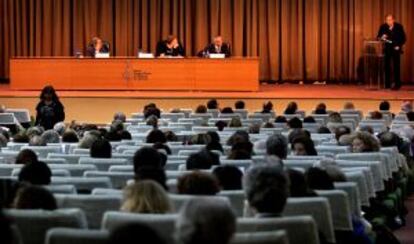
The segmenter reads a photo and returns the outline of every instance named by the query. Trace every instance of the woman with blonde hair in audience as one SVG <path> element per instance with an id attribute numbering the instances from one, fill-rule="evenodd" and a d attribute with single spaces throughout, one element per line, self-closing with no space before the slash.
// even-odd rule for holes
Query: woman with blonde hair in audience
<path id="1" fill-rule="evenodd" d="M 359 131 L 361 132 L 357 132 L 353 135 L 352 144 L 352 150 L 354 153 L 371 152 L 378 152 L 380 149 L 380 145 L 378 140 L 371 134 L 367 132 L 363 132 Z"/>
<path id="2" fill-rule="evenodd" d="M 146 213 L 161 214 L 168 213 L 172 211 L 172 205 L 168 196 L 166 192 L 159 184 L 154 181 L 150 180 L 143 180 L 127 186 L 124 190 L 124 198 L 121 210 L 126 212 L 141 213 Z"/>
<path id="3" fill-rule="evenodd" d="M 241 118 L 232 118 L 229 124 L 229 127 L 235 128 L 242 127 L 242 123 L 240 119 Z"/>

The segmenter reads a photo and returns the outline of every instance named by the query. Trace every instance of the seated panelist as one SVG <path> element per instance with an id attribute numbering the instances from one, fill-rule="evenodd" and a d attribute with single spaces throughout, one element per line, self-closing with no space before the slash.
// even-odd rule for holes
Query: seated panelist
<path id="1" fill-rule="evenodd" d="M 94 57 L 99 53 L 109 53 L 110 51 L 110 46 L 108 42 L 104 41 L 100 38 L 98 37 L 94 37 L 90 43 L 88 45 L 86 51 L 86 56 L 93 57 Z"/>
<path id="2" fill-rule="evenodd" d="M 179 42 L 176 36 L 171 35 L 169 36 L 168 36 L 166 40 L 161 41 L 157 44 L 156 51 L 156 56 L 159 57 L 183 57 L 185 56 L 185 52 L 183 47 L 182 46 Z"/>
<path id="3" fill-rule="evenodd" d="M 229 44 L 224 42 L 222 36 L 217 36 L 213 38 L 213 43 L 212 43 L 207 46 L 200 52 L 198 56 L 203 57 L 207 56 L 210 54 L 225 54 L 226 59 L 227 58 L 231 56 L 231 49 Z"/>

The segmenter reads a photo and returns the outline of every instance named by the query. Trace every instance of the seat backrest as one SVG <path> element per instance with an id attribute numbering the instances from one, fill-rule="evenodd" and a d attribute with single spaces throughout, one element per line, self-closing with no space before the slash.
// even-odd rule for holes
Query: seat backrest
<path id="1" fill-rule="evenodd" d="M 45 244 L 75 244 L 73 243 L 80 244 L 106 244 L 109 236 L 109 232 L 104 230 L 89 230 L 69 228 L 53 228 L 48 231 L 46 235 L 46 240 Z"/>
<path id="2" fill-rule="evenodd" d="M 362 205 L 360 197 L 360 193 L 356 182 L 335 182 L 334 185 L 335 185 L 335 189 L 342 190 L 346 192 L 349 198 L 350 205 L 351 211 L 354 217 L 355 216 L 360 217 L 361 215 L 361 207 Z"/>
<path id="3" fill-rule="evenodd" d="M 189 200 L 197 198 L 198 199 L 208 198 L 209 199 L 215 199 L 218 201 L 224 201 L 231 205 L 229 198 L 222 196 L 203 196 L 187 195 L 169 194 L 169 197 L 173 205 L 176 212 L 180 211 L 180 210 L 184 205 Z"/>
<path id="4" fill-rule="evenodd" d="M 230 244 L 287 244 L 289 243 L 286 231 L 282 230 L 278 231 L 265 232 L 243 233 L 236 233 L 232 240 L 231 240 Z"/>
<path id="5" fill-rule="evenodd" d="M 98 177 L 108 177 L 111 181 L 113 187 L 117 189 L 120 189 L 126 186 L 126 182 L 131 179 L 134 179 L 134 175 L 133 171 L 127 172 L 112 172 L 94 171 L 87 171 L 84 173 L 84 177 L 88 178 L 93 177 L 91 178 Z"/>
<path id="6" fill-rule="evenodd" d="M 17 227 L 18 229 L 24 244 L 35 244 L 44 243 L 46 233 L 49 229 L 57 227 L 66 227 L 82 229 L 87 229 L 87 223 L 85 215 L 83 211 L 79 209 L 61 209 L 53 211 L 35 210 L 14 210 L 6 210 L 5 213 L 13 222 Z"/>
<path id="7" fill-rule="evenodd" d="M 88 220 L 89 228 L 95 229 L 100 228 L 102 222 L 103 214 L 107 211 L 116 211 L 120 209 L 121 203 L 121 197 L 114 195 L 64 195 L 57 194 L 55 197 L 57 201 L 59 208 L 77 208 L 81 209 L 85 212 L 87 220 Z"/>
<path id="8" fill-rule="evenodd" d="M 333 225 L 335 230 L 346 231 L 353 231 L 352 222 L 352 217 L 349 198 L 346 192 L 341 190 L 319 190 L 315 192 L 319 195 L 318 196 L 326 198 L 329 202 L 331 207 L 331 211 L 333 219 Z"/>
<path id="9" fill-rule="evenodd" d="M 245 198 L 245 194 L 243 190 L 230 190 L 226 191 L 222 191 L 218 193 L 218 197 L 219 196 L 227 197 L 229 200 L 233 209 L 235 212 L 236 216 L 241 217 L 243 216 L 244 210 Z"/>
<path id="10" fill-rule="evenodd" d="M 12 113 L 16 119 L 17 119 L 19 123 L 30 123 L 31 121 L 30 117 L 30 113 L 28 109 L 6 109 L 6 113 Z"/>
<path id="11" fill-rule="evenodd" d="M 0 116 L 0 124 L 3 125 L 14 125 L 16 124 L 16 120 L 14 114 L 12 113 L 1 113 Z"/>
<path id="12" fill-rule="evenodd" d="M 70 164 L 49 164 L 49 166 L 52 170 L 55 169 L 63 169 L 69 171 L 71 176 L 74 177 L 82 177 L 86 171 L 97 171 L 97 167 L 94 165 L 88 165 Z"/>
<path id="13" fill-rule="evenodd" d="M 70 184 L 75 186 L 78 192 L 90 192 L 95 188 L 112 188 L 112 184 L 109 178 L 107 177 L 83 178 L 85 177 L 52 177 L 52 185 L 66 185 Z"/>
<path id="14" fill-rule="evenodd" d="M 69 164 L 78 164 L 81 157 L 84 157 L 88 155 L 77 155 L 73 154 L 55 153 L 49 153 L 47 156 L 47 158 L 62 158 L 66 160 Z"/>
<path id="15" fill-rule="evenodd" d="M 73 185 L 50 185 L 46 186 L 43 186 L 47 189 L 52 193 L 55 194 L 77 194 L 76 187 Z"/>
<path id="16" fill-rule="evenodd" d="M 294 217 L 266 218 L 239 218 L 237 221 L 237 233 L 247 233 L 269 231 L 274 231 L 285 230 L 287 234 L 290 244 L 318 244 L 319 242 L 318 230 L 315 222 L 312 217 L 308 216 L 296 216 Z"/>
<path id="17" fill-rule="evenodd" d="M 307 197 L 305 198 L 289 198 L 283 212 L 283 216 L 288 216 L 309 215 L 313 217 L 318 227 L 318 230 L 323 233 L 327 241 L 335 244 L 335 238 L 333 222 L 333 218 L 331 208 L 329 201 L 325 198 L 321 197 Z"/>
<path id="18" fill-rule="evenodd" d="M 125 165 L 127 164 L 127 160 L 126 159 L 118 158 L 95 158 L 85 157 L 79 159 L 79 164 L 95 165 L 98 169 L 100 171 L 108 171 L 110 167 L 110 166 L 117 165 Z"/>
<path id="19" fill-rule="evenodd" d="M 126 224 L 137 223 L 145 224 L 151 227 L 157 231 L 163 236 L 168 239 L 172 239 L 175 227 L 175 223 L 178 216 L 175 214 L 146 214 L 130 213 L 109 211 L 104 214 L 104 217 L 102 223 L 102 229 L 108 230 L 110 231 L 118 227 Z"/>

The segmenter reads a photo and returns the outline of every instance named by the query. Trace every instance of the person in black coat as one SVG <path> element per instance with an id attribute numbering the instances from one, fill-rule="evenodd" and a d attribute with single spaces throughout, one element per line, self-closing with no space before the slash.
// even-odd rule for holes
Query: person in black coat
<path id="1" fill-rule="evenodd" d="M 94 37 L 90 43 L 88 45 L 86 49 L 86 56 L 91 57 L 95 57 L 97 53 L 109 53 L 110 51 L 110 46 L 108 42 L 104 41 L 100 38 L 98 37 Z"/>
<path id="2" fill-rule="evenodd" d="M 400 66 L 401 55 L 403 52 L 403 46 L 406 41 L 406 35 L 404 29 L 402 25 L 396 22 L 394 17 L 391 13 L 386 16 L 386 22 L 380 28 L 378 32 L 378 39 L 382 40 L 385 44 L 384 50 L 385 82 L 385 88 L 391 88 L 397 90 L 401 89 Z M 393 86 L 391 86 L 391 71 L 393 66 L 394 82 Z"/>
<path id="3" fill-rule="evenodd" d="M 40 101 L 37 106 L 36 109 L 37 112 L 35 125 L 42 126 L 45 130 L 52 129 L 56 123 L 64 121 L 65 117 L 64 107 L 60 101 L 56 93 L 54 88 L 51 86 L 47 86 L 43 88 L 40 97 Z"/>
<path id="4" fill-rule="evenodd" d="M 159 57 L 184 57 L 185 55 L 185 51 L 184 49 L 178 40 L 177 36 L 169 35 L 166 40 L 161 41 L 157 44 L 156 51 L 156 56 Z"/>
<path id="5" fill-rule="evenodd" d="M 229 44 L 224 42 L 222 37 L 221 36 L 217 36 L 215 37 L 214 38 L 213 43 L 211 43 L 204 48 L 201 52 L 199 52 L 198 56 L 203 57 L 205 57 L 209 55 L 210 54 L 225 54 L 225 57 L 228 58 L 231 56 L 231 49 Z"/>

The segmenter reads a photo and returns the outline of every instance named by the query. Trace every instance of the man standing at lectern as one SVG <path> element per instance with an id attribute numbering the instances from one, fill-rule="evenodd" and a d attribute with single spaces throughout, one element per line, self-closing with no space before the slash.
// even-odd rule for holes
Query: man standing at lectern
<path id="1" fill-rule="evenodd" d="M 384 52 L 385 84 L 385 88 L 388 89 L 399 90 L 401 87 L 400 69 L 401 55 L 403 52 L 403 46 L 406 41 L 406 37 L 404 29 L 402 25 L 396 22 L 394 17 L 391 13 L 386 16 L 386 22 L 381 26 L 377 37 L 385 43 Z M 391 76 L 392 70 L 394 75 L 394 83 L 391 87 Z"/>

